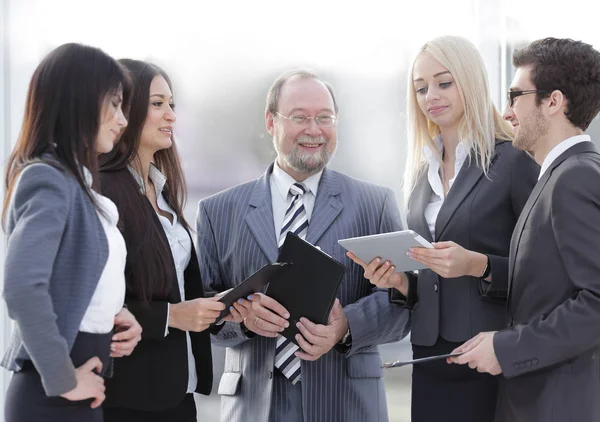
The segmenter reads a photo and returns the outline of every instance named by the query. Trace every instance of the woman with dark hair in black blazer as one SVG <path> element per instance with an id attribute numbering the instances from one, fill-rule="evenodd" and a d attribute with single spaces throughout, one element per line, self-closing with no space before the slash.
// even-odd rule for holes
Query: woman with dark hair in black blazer
<path id="1" fill-rule="evenodd" d="M 140 337 L 141 327 L 123 306 L 125 291 L 124 269 L 126 252 L 124 240 L 117 227 L 118 214 L 114 203 L 98 193 L 97 154 L 111 150 L 118 135 L 127 123 L 121 106 L 128 104 L 131 88 L 127 74 L 117 62 L 99 49 L 78 44 L 65 44 L 50 52 L 37 67 L 30 82 L 20 135 L 7 163 L 6 188 L 2 218 L 8 237 L 4 274 L 3 296 L 11 319 L 15 321 L 15 329 L 1 365 L 14 372 L 6 393 L 5 406 L 5 422 L 103 422 L 101 403 L 105 399 L 103 375 L 110 375 L 110 357 L 125 356 L 132 352 Z M 114 326 L 122 331 L 113 336 Z"/>
<path id="2" fill-rule="evenodd" d="M 128 126 L 114 150 L 101 158 L 101 179 L 103 192 L 117 204 L 120 216 L 119 224 L 128 248 L 126 271 L 126 303 L 143 327 L 142 339 L 134 353 L 126 359 L 115 362 L 114 377 L 106 382 L 105 420 L 109 422 L 196 421 L 196 409 L 192 392 L 209 395 L 212 385 L 212 366 L 209 325 L 214 322 L 225 306 L 215 298 L 204 298 L 197 258 L 183 211 L 186 193 L 185 180 L 173 136 L 175 117 L 171 83 L 165 72 L 156 66 L 142 61 L 124 59 L 119 61 L 129 72 L 135 86 Z M 228 319 L 241 321 L 242 317 L 234 308 Z"/>
<path id="3" fill-rule="evenodd" d="M 375 260 L 367 265 L 351 257 L 365 268 L 365 277 L 378 286 L 390 289 L 390 300 L 411 310 L 411 338 L 414 358 L 424 357 L 449 353 L 479 332 L 499 329 L 505 326 L 507 319 L 505 307 L 508 278 L 508 255 L 511 236 L 519 215 L 537 180 L 539 167 L 529 156 L 511 147 L 512 132 L 491 101 L 483 59 L 473 44 L 462 37 L 447 36 L 435 39 L 425 44 L 413 63 L 408 88 L 409 154 L 405 171 L 405 193 L 408 227 L 434 243 L 434 249 L 415 248 L 409 253 L 412 258 L 430 268 L 416 274 L 395 272 L 393 263 Z M 413 366 L 412 383 L 412 422 L 428 422 L 442 420 L 446 422 L 490 422 L 494 420 L 497 395 L 497 378 L 468 368 L 436 361 Z"/>

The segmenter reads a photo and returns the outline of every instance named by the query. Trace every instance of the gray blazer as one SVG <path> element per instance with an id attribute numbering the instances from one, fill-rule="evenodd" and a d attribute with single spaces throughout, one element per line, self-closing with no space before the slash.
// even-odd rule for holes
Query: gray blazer
<path id="1" fill-rule="evenodd" d="M 531 157 L 513 148 L 510 142 L 498 141 L 487 177 L 481 168 L 467 159 L 463 165 L 439 212 L 435 225 L 436 241 L 454 241 L 463 247 L 489 256 L 492 270 L 492 283 L 485 282 L 476 277 L 464 276 L 452 279 L 445 279 L 431 270 L 419 271 L 418 277 L 410 275 L 409 296 L 408 300 L 394 289 L 389 290 L 391 299 L 413 309 L 411 320 L 411 343 L 422 346 L 433 346 L 439 337 L 454 342 L 465 341 L 482 331 L 496 330 L 505 326 L 506 316 L 505 302 L 508 288 L 508 255 L 511 235 L 521 211 L 537 181 L 539 166 Z M 429 241 L 433 240 L 423 213 L 430 201 L 432 191 L 425 172 L 419 180 L 415 189 L 409 200 L 407 221 L 409 228 L 419 233 Z"/>
<path id="2" fill-rule="evenodd" d="M 600 156 L 591 142 L 583 142 L 570 148 L 558 157 L 538 182 L 524 208 L 511 240 L 509 275 L 508 322 L 509 328 L 497 333 L 494 338 L 494 348 L 503 373 L 500 379 L 496 421 L 501 422 L 600 422 L 600 260 L 598 254 L 600 250 Z"/>
<path id="3" fill-rule="evenodd" d="M 73 389 L 76 385 L 75 369 L 70 358 L 70 353 L 81 322 L 94 292 L 108 257 L 108 243 L 103 228 L 92 203 L 76 179 L 64 171 L 44 163 L 35 163 L 23 170 L 15 186 L 7 217 L 8 242 L 5 266 L 3 294 L 10 317 L 16 322 L 11 342 L 0 364 L 11 371 L 20 371 L 24 360 L 31 360 L 40 374 L 43 386 L 48 396 L 57 396 Z"/>
<path id="4" fill-rule="evenodd" d="M 325 168 L 323 173 L 306 239 L 345 265 L 347 269 L 337 293 L 348 319 L 352 335 L 352 347 L 345 356 L 334 349 L 314 362 L 302 361 L 302 403 L 305 422 L 340 421 L 388 421 L 382 367 L 377 345 L 400 340 L 408 333 L 409 312 L 389 303 L 386 292 L 377 290 L 363 276 L 363 270 L 347 258 L 344 250 L 336 241 L 342 238 L 361 236 L 401 229 L 399 213 L 391 190 L 357 180 Z M 275 262 L 278 254 L 269 183 L 272 165 L 260 179 L 233 188 L 203 200 L 199 204 L 197 225 L 199 262 L 206 291 L 221 291 L 233 287 L 267 263 Z M 258 336 L 250 339 L 241 332 L 239 324 L 227 323 L 214 339 L 215 344 L 227 346 L 225 369 L 219 388 L 222 399 L 221 420 L 226 421 L 268 421 L 272 400 L 275 339 Z M 273 411 L 277 415 L 283 413 L 275 402 Z"/>

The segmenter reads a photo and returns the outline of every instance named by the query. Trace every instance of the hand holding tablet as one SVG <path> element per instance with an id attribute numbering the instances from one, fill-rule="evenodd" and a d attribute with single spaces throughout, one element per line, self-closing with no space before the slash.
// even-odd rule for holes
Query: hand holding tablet
<path id="1" fill-rule="evenodd" d="M 341 239 L 337 242 L 347 250 L 351 252 L 362 261 L 367 264 L 378 257 L 385 261 L 390 261 L 396 268 L 395 272 L 403 272 L 427 268 L 426 266 L 414 260 L 407 255 L 410 248 L 415 247 L 433 248 L 432 244 L 415 232 L 411 230 L 400 231 L 345 239 Z"/>

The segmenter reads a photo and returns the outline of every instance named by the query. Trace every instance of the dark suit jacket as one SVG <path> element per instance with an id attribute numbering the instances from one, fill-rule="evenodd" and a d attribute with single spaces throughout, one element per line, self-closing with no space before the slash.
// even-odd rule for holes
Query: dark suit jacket
<path id="1" fill-rule="evenodd" d="M 572 147 L 559 156 L 541 178 L 526 205 L 513 234 L 510 253 L 508 310 L 509 314 L 509 328 L 497 333 L 494 338 L 494 348 L 504 376 L 501 380 L 496 421 L 527 422 L 575 421 L 580 422 L 600 422 L 600 256 L 600 156 L 591 142 L 583 142 Z"/>
<path id="2" fill-rule="evenodd" d="M 167 303 L 176 303 L 181 302 L 173 256 L 169 254 L 170 270 L 173 288 L 167 298 L 156 298 L 148 303 L 143 303 L 128 288 L 125 302 L 143 328 L 142 339 L 129 357 L 115 359 L 113 379 L 106 379 L 106 400 L 103 406 L 120 407 L 147 411 L 162 410 L 176 406 L 182 401 L 187 391 L 188 374 L 186 332 L 170 327 L 168 336 L 164 336 L 167 319 Z M 212 362 L 209 333 L 205 331 L 200 333 L 190 333 L 198 380 L 196 392 L 209 395 L 212 387 Z M 115 202 L 119 209 L 124 200 L 123 196 L 124 190 L 115 188 L 116 184 L 127 187 L 126 192 L 130 195 L 141 195 L 138 184 L 127 169 L 101 173 L 103 194 Z M 190 261 L 184 273 L 186 299 L 189 300 L 204 296 L 196 252 L 192 248 Z M 146 200 L 145 205 L 149 208 L 140 211 L 140 215 L 135 217 L 147 216 L 148 224 L 156 224 L 168 248 L 168 240 L 159 220 L 150 202 Z M 120 215 L 120 225 L 128 247 L 131 234 L 127 229 L 126 216 Z M 147 243 L 146 247 L 154 247 Z"/>
<path id="3" fill-rule="evenodd" d="M 430 270 L 420 270 L 418 276 L 409 274 L 410 288 L 408 301 L 394 289 L 389 296 L 413 309 L 411 317 L 411 340 L 414 345 L 429 346 L 434 345 L 440 336 L 449 341 L 462 342 L 483 331 L 496 330 L 506 325 L 505 299 L 507 292 L 508 257 L 511 234 L 523 207 L 537 180 L 540 168 L 531 157 L 514 149 L 510 142 L 498 141 L 487 178 L 474 161 L 466 160 L 446 198 L 436 220 L 436 241 L 453 241 L 467 249 L 486 254 L 490 257 L 492 272 L 492 283 L 486 283 L 475 277 L 465 276 L 452 279 L 445 279 Z M 408 204 L 407 226 L 427 239 L 433 241 L 424 215 L 425 209 L 429 203 L 432 191 L 425 172 L 420 178 Z"/>

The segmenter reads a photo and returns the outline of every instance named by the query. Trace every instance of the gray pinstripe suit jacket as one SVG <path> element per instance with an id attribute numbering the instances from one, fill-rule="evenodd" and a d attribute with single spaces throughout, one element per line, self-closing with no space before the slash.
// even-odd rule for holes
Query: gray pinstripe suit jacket
<path id="1" fill-rule="evenodd" d="M 302 361 L 302 378 L 303 414 L 306 422 L 341 421 L 388 421 L 380 356 L 376 345 L 400 340 L 407 334 L 409 327 L 409 313 L 388 301 L 386 292 L 376 290 L 362 275 L 362 269 L 350 261 L 337 243 L 337 239 L 401 230 L 400 219 L 394 195 L 391 190 L 354 179 L 326 168 L 323 173 L 306 239 L 348 267 L 337 293 L 349 322 L 352 335 L 352 348 L 345 356 L 333 350 L 314 362 Z M 199 262 L 206 291 L 221 291 L 233 287 L 264 265 L 276 261 L 278 251 L 275 232 L 269 182 L 272 165 L 261 178 L 206 198 L 199 203 L 197 225 Z M 225 323 L 225 327 L 213 339 L 216 344 L 227 347 L 225 369 L 219 388 L 222 399 L 222 421 L 268 421 L 271 406 L 277 414 L 278 403 L 272 403 L 275 339 L 257 336 L 249 340 L 241 331 L 239 324 Z"/>

